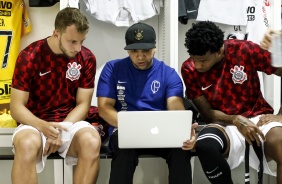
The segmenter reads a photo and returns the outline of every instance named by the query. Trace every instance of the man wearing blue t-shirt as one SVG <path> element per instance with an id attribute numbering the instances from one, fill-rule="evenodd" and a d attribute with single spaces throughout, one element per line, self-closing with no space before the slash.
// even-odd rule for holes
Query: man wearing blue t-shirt
<path id="1" fill-rule="evenodd" d="M 169 169 L 169 184 L 192 184 L 190 157 L 191 158 L 190 151 L 185 150 L 194 148 L 195 139 L 194 130 L 190 141 L 184 142 L 183 149 L 179 148 L 133 149 L 119 149 L 118 144 L 118 135 L 117 112 L 122 111 L 179 110 L 184 110 L 183 95 L 183 87 L 181 79 L 175 70 L 168 66 L 163 62 L 153 57 L 156 51 L 156 35 L 154 29 L 149 25 L 142 23 L 137 23 L 128 28 L 125 36 L 126 44 L 125 51 L 126 49 L 130 57 L 108 61 L 102 71 L 98 82 L 97 91 L 99 115 L 111 125 L 110 130 L 110 145 L 114 152 L 114 156 L 111 165 L 110 184 L 132 184 L 135 169 L 138 164 L 138 156 L 147 154 L 160 156 L 165 159 Z"/>

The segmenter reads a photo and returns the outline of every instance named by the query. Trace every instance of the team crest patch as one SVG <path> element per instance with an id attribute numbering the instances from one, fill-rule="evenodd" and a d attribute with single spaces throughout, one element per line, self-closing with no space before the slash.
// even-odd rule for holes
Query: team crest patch
<path id="1" fill-rule="evenodd" d="M 231 75 L 232 73 L 232 79 L 235 84 L 237 84 L 235 83 L 241 84 L 245 81 L 247 80 L 247 76 L 245 72 L 244 71 L 244 66 L 239 66 L 235 65 L 233 69 L 232 67 L 230 70 Z"/>
<path id="2" fill-rule="evenodd" d="M 160 82 L 156 80 L 154 80 L 151 84 L 151 90 L 153 93 L 153 94 L 157 93 L 158 89 L 159 91 L 160 86 Z"/>
<path id="3" fill-rule="evenodd" d="M 80 72 L 81 66 L 79 63 L 78 66 L 76 62 L 72 62 L 74 63 L 68 63 L 68 69 L 66 73 L 66 78 L 70 79 L 71 81 L 78 80 L 80 76 Z"/>
<path id="4" fill-rule="evenodd" d="M 143 39 L 143 33 L 142 35 L 143 31 L 141 30 L 142 31 L 138 30 L 136 31 L 135 32 L 135 39 L 139 41 Z"/>

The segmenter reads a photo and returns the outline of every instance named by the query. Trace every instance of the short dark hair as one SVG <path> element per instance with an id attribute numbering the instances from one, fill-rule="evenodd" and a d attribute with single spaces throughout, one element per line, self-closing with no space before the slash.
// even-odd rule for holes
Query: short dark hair
<path id="1" fill-rule="evenodd" d="M 67 7 L 63 9 L 57 14 L 55 21 L 55 29 L 56 29 L 61 32 L 64 32 L 68 26 L 70 26 L 74 24 L 76 27 L 78 32 L 82 33 L 87 32 L 89 28 L 89 24 L 87 18 L 81 13 L 79 9 L 70 7 Z"/>
<path id="2" fill-rule="evenodd" d="M 213 22 L 209 21 L 199 21 L 201 22 L 193 23 L 191 28 L 186 32 L 185 44 L 184 44 L 187 49 L 187 52 L 191 55 L 200 55 L 200 56 L 204 55 L 209 51 L 212 53 L 219 51 L 222 46 L 224 42 L 224 32 L 216 25 Z"/>

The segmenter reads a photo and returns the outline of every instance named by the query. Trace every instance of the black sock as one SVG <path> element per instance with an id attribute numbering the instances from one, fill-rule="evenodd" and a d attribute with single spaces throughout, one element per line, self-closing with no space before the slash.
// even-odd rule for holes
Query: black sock
<path id="1" fill-rule="evenodd" d="M 226 149 L 227 145 L 227 141 L 223 133 L 219 129 L 212 127 L 207 127 L 202 130 L 199 134 L 196 145 L 196 150 L 204 172 L 206 176 L 212 184 L 233 184 L 231 176 L 231 171 L 229 166 L 226 160 L 223 155 Z"/>

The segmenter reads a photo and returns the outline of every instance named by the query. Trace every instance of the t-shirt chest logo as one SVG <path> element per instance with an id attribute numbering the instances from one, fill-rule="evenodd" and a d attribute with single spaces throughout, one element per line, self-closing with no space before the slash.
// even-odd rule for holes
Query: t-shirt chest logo
<path id="1" fill-rule="evenodd" d="M 80 76 L 80 72 L 81 66 L 79 63 L 78 66 L 76 62 L 72 62 L 74 63 L 68 63 L 67 68 L 68 66 L 68 69 L 66 73 L 66 78 L 70 79 L 71 81 L 78 80 Z"/>
<path id="2" fill-rule="evenodd" d="M 160 82 L 156 80 L 154 80 L 151 84 L 151 92 L 152 90 L 153 94 L 156 94 L 158 91 L 160 87 Z"/>
<path id="3" fill-rule="evenodd" d="M 232 67 L 230 70 L 231 75 L 232 73 L 232 79 L 235 84 L 237 84 L 235 83 L 241 84 L 245 81 L 247 80 L 247 75 L 244 71 L 244 66 L 239 66 L 235 65 L 233 69 Z"/>

